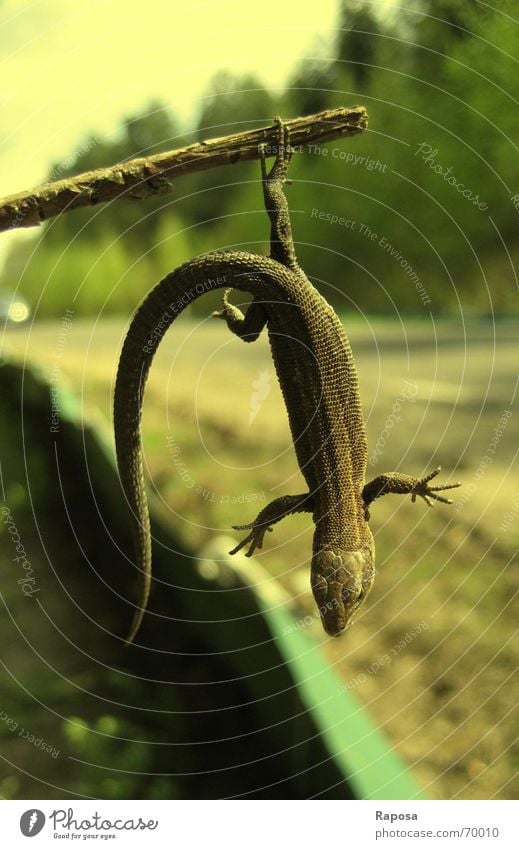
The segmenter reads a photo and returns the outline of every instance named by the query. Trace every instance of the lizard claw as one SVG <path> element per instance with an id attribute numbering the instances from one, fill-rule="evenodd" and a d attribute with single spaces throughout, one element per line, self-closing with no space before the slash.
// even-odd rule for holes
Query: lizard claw
<path id="1" fill-rule="evenodd" d="M 279 116 L 275 116 L 274 121 L 278 129 L 276 158 L 269 174 L 267 174 L 265 161 L 266 153 L 266 148 L 265 144 L 260 144 L 258 148 L 261 160 L 263 182 L 271 181 L 281 184 L 290 184 L 286 177 L 287 172 L 290 162 L 295 151 L 290 146 L 290 132 L 287 126 Z"/>
<path id="2" fill-rule="evenodd" d="M 417 482 L 413 489 L 411 499 L 414 503 L 417 496 L 421 497 L 429 507 L 433 507 L 434 505 L 431 499 L 444 503 L 449 504 L 453 503 L 451 499 L 438 495 L 437 492 L 459 487 L 461 484 L 458 482 L 451 484 L 436 486 L 429 486 L 429 482 L 438 475 L 441 470 L 441 466 L 439 466 L 427 476 Z"/>
<path id="3" fill-rule="evenodd" d="M 266 525 L 262 525 L 254 526 L 254 524 L 250 524 L 246 525 L 233 526 L 234 530 L 244 530 L 251 529 L 251 533 L 234 548 L 229 552 L 230 556 L 235 554 L 248 544 L 249 548 L 245 556 L 251 557 L 256 549 L 262 550 L 263 544 L 264 536 L 267 531 L 272 533 L 273 527 Z"/>
<path id="4" fill-rule="evenodd" d="M 294 149 L 290 147 L 290 132 L 288 126 L 285 124 L 280 116 L 276 116 L 275 121 L 278 126 L 278 157 L 283 164 L 283 171 L 282 182 L 290 186 L 292 181 L 286 180 L 286 173 L 289 165 L 294 153 Z"/>
<path id="5" fill-rule="evenodd" d="M 222 301 L 222 309 L 213 311 L 211 314 L 211 318 L 226 319 L 230 308 L 232 308 L 232 304 L 229 304 L 228 297 L 233 288 L 227 288 L 223 290 Z"/>

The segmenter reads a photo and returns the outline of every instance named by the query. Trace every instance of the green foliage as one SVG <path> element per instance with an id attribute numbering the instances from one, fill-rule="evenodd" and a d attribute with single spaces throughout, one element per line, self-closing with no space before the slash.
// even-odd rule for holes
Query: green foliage
<path id="1" fill-rule="evenodd" d="M 356 86 L 360 88 L 367 86 L 372 71 L 372 66 L 377 56 L 380 29 L 375 14 L 370 8 L 349 2 L 343 2 L 341 6 L 337 43 L 337 63 L 344 63 L 351 66 L 350 70 Z"/>
<path id="2" fill-rule="evenodd" d="M 206 138 L 208 133 L 212 136 L 222 135 L 247 129 L 250 124 L 261 122 L 264 116 L 269 115 L 273 100 L 258 78 L 251 74 L 237 77 L 226 71 L 219 71 L 209 85 L 208 95 L 202 101 L 202 106 L 198 120 L 198 137 L 201 142 Z"/>
<path id="3" fill-rule="evenodd" d="M 275 114 L 298 115 L 337 105 L 364 103 L 370 114 L 370 129 L 359 138 L 332 142 L 294 159 L 288 193 L 299 256 L 306 271 L 318 273 L 327 296 L 341 308 L 394 313 L 395 309 L 416 313 L 457 310 L 460 299 L 473 313 L 509 312 L 512 307 L 517 218 L 513 200 L 519 184 L 519 165 L 514 144 L 518 87 L 515 56 L 516 29 L 507 15 L 514 11 L 509 0 L 495 10 L 482 4 L 457 0 L 410 0 L 405 10 L 384 13 L 373 4 L 341 0 L 334 51 L 320 51 L 297 65 L 284 95 L 274 98 L 256 77 L 221 71 L 213 78 L 201 106 L 194 135 L 200 139 L 234 132 L 269 121 Z M 131 312 L 153 283 L 175 266 L 204 251 L 235 246 L 262 252 L 270 230 L 263 210 L 258 162 L 193 174 L 179 182 L 175 195 L 138 202 L 121 202 L 65 215 L 45 226 L 43 236 L 13 246 L 0 283 L 8 289 L 19 287 L 43 316 L 59 314 L 73 302 L 78 313 Z M 192 142 L 193 134 L 180 138 L 178 122 L 160 103 L 152 103 L 144 113 L 126 118 L 117 139 L 90 138 L 64 163 L 56 163 L 49 176 L 56 178 Z M 332 215 L 354 223 L 347 227 L 330 221 Z"/>
<path id="4" fill-rule="evenodd" d="M 286 107 L 295 114 L 305 115 L 316 113 L 331 106 L 334 91 L 336 87 L 337 75 L 334 64 L 328 55 L 323 56 L 315 55 L 310 58 L 305 58 L 296 68 L 293 74 L 288 81 Z"/>
<path id="5" fill-rule="evenodd" d="M 80 756 L 100 763 L 107 759 L 117 764 L 118 776 L 97 778 L 104 798 L 135 798 L 141 795 L 139 773 L 149 769 L 152 761 L 152 747 L 146 744 L 146 731 L 114 716 L 104 715 L 91 724 L 81 717 L 72 716 L 63 722 L 63 736 Z M 88 796 L 92 785 L 92 778 L 88 768 L 79 771 L 76 778 L 78 791 Z M 174 793 L 171 781 L 167 781 L 162 792 L 170 795 Z M 136 742 L 144 739 L 144 744 Z M 167 794 L 161 797 L 168 798 Z"/>

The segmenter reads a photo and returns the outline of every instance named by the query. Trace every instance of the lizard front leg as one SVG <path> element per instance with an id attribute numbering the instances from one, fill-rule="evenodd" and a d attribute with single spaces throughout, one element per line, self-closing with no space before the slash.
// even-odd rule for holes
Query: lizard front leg
<path id="1" fill-rule="evenodd" d="M 428 483 L 440 473 L 442 467 L 438 466 L 433 472 L 421 479 L 395 472 L 381 474 L 364 486 L 362 494 L 366 510 L 375 499 L 389 493 L 400 494 L 411 494 L 413 503 L 418 495 L 430 506 L 433 506 L 431 499 L 450 504 L 452 500 L 437 494 L 438 492 L 459 487 L 460 483 L 456 483 L 430 487 Z"/>
<path id="2" fill-rule="evenodd" d="M 252 523 L 233 526 L 234 530 L 251 530 L 250 534 L 228 553 L 232 555 L 236 553 L 250 543 L 246 556 L 251 557 L 256 548 L 262 549 L 264 536 L 267 531 L 272 531 L 272 526 L 288 515 L 300 512 L 313 512 L 313 502 L 311 493 L 306 494 L 282 496 L 271 502 L 263 508 Z"/>
<path id="3" fill-rule="evenodd" d="M 262 180 L 265 207 L 271 221 L 270 258 L 274 259 L 292 270 L 298 269 L 292 235 L 288 205 L 282 186 L 287 182 L 286 175 L 293 153 L 289 144 L 289 130 L 278 116 L 278 148 L 276 158 L 271 170 L 267 173 L 265 145 L 260 145 Z M 239 309 L 228 302 L 228 295 L 232 289 L 224 290 L 222 310 L 212 312 L 213 317 L 225 320 L 230 330 L 245 342 L 252 342 L 256 340 L 267 322 L 267 315 L 259 302 L 253 300 L 245 315 Z"/>

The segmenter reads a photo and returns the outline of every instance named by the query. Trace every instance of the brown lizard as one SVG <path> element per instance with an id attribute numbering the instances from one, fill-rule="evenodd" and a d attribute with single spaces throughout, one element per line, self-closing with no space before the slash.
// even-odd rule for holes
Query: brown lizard
<path id="1" fill-rule="evenodd" d="M 238 530 L 249 530 L 249 534 L 229 553 L 233 554 L 248 545 L 247 557 L 262 546 L 265 532 L 288 514 L 311 511 L 315 525 L 311 566 L 311 587 L 327 634 L 340 635 L 365 599 L 375 579 L 374 542 L 368 524 L 370 502 L 387 493 L 411 494 L 413 502 L 418 495 L 431 505 L 431 499 L 452 503 L 437 493 L 460 485 L 430 486 L 431 480 L 439 473 L 439 467 L 422 479 L 398 473 L 383 473 L 366 485 L 367 444 L 356 371 L 349 342 L 337 315 L 310 282 L 298 264 L 293 243 L 287 202 L 283 190 L 291 154 L 287 129 L 279 119 L 279 142 L 274 166 L 267 174 L 264 148 L 260 152 L 265 206 L 271 222 L 270 258 L 239 251 L 212 252 L 189 261 L 162 279 L 137 308 L 124 342 L 117 375 L 114 402 L 115 439 L 120 478 L 132 515 L 137 567 L 141 573 L 141 592 L 127 641 L 133 641 L 141 622 L 151 586 L 151 537 L 141 455 L 140 418 L 145 383 L 154 353 L 168 327 L 189 303 L 206 292 L 224 287 L 223 308 L 213 315 L 225 320 L 230 330 L 246 342 L 254 342 L 266 325 L 275 368 L 284 398 L 297 459 L 309 491 L 282 496 L 269 503 L 250 524 L 233 526 Z M 251 293 L 253 297 L 245 315 L 226 299 L 231 287 Z"/>

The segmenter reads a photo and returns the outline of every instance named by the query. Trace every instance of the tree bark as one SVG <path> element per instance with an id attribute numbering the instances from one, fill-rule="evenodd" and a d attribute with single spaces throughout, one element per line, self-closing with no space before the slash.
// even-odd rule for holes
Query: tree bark
<path id="1" fill-rule="evenodd" d="M 19 193 L 0 200 L 0 231 L 35 226 L 62 213 L 75 209 L 96 205 L 120 198 L 138 200 L 171 192 L 176 177 L 242 161 L 260 158 L 259 145 L 265 144 L 267 156 L 276 153 L 278 128 L 275 124 L 267 127 L 234 134 L 147 157 L 136 158 L 110 167 L 84 173 L 75 177 L 45 184 L 36 189 Z M 367 127 L 367 112 L 362 106 L 321 111 L 316 114 L 285 121 L 290 131 L 291 146 L 298 147 L 335 138 L 356 135 Z"/>

